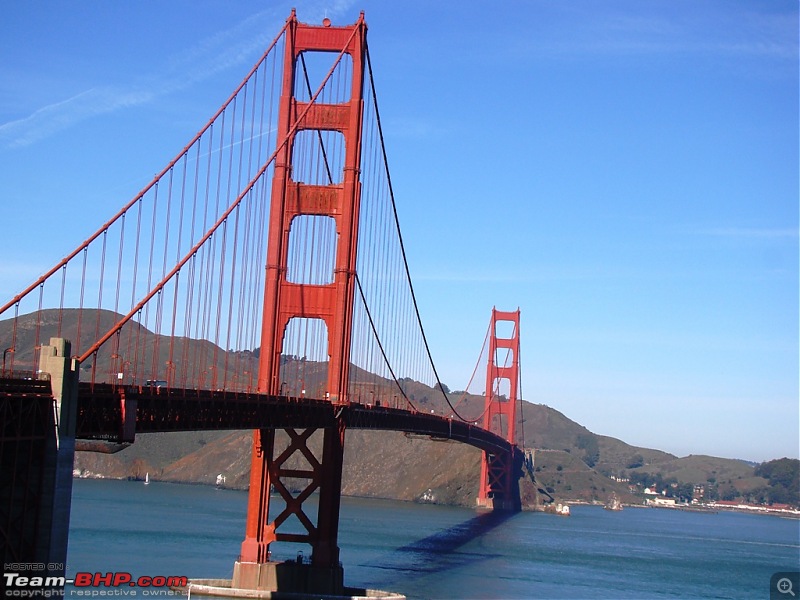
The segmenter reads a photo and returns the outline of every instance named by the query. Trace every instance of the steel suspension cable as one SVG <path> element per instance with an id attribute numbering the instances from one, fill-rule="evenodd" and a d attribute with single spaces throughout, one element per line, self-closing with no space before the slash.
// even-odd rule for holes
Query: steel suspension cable
<path id="1" fill-rule="evenodd" d="M 233 100 L 252 75 L 261 65 L 277 45 L 279 40 L 283 37 L 289 25 L 288 20 L 270 45 L 255 64 L 243 81 L 230 95 L 220 108 L 174 159 L 160 172 L 130 201 L 115 215 L 104 224 L 93 234 L 77 248 L 44 274 L 27 288 L 0 307 L 0 314 L 2 314 L 12 306 L 18 304 L 20 300 L 30 293 L 89 246 L 93 241 L 99 237 L 151 189 L 157 186 L 162 177 L 168 173 L 178 162 L 181 158 L 201 137 Z"/>
<path id="2" fill-rule="evenodd" d="M 518 407 L 519 405 L 521 436 L 523 451 L 525 448 L 525 439 L 524 422 L 525 422 L 523 406 L 522 372 L 521 345 L 518 345 L 518 355 L 517 359 L 518 365 L 518 389 L 519 391 L 517 399 Z"/>
<path id="3" fill-rule="evenodd" d="M 474 368 L 471 376 L 468 383 L 464 390 L 464 392 L 454 406 L 459 406 L 463 400 L 467 397 L 469 389 L 472 383 L 480 365 L 484 350 L 487 344 L 491 330 L 491 321 L 487 328 L 481 351 L 479 355 Z"/>
<path id="4" fill-rule="evenodd" d="M 453 406 L 444 390 L 433 360 L 423 326 L 413 286 L 402 236 L 400 229 L 399 221 L 390 173 L 388 167 L 388 160 L 378 107 L 373 74 L 368 48 L 365 53 L 367 60 L 368 71 L 370 79 L 375 115 L 384 163 L 391 202 L 403 263 L 415 314 L 422 338 L 425 350 L 439 389 L 447 404 L 456 416 L 465 423 L 471 421 L 461 415 Z"/>
<path id="5" fill-rule="evenodd" d="M 357 272 L 355 278 L 359 292 L 364 303 L 365 310 L 377 342 L 378 346 L 386 364 L 400 392 L 406 400 L 409 405 L 416 411 L 419 412 L 417 408 L 408 397 L 399 382 L 386 355 L 382 344 L 376 330 L 375 325 L 368 307 L 360 281 Z"/>

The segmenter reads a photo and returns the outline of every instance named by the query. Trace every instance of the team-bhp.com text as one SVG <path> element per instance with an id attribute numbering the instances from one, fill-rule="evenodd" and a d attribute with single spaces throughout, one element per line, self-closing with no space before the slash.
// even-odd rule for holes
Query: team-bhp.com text
<path id="1" fill-rule="evenodd" d="M 34 576 L 24 575 L 18 572 L 3 573 L 4 585 L 6 596 L 17 597 L 49 597 L 53 595 L 63 595 L 64 584 L 71 583 L 76 589 L 76 595 L 87 596 L 98 596 L 125 595 L 124 588 L 139 588 L 165 591 L 177 587 L 182 587 L 188 585 L 188 578 L 184 576 L 142 576 L 134 578 L 131 573 L 125 572 L 92 573 L 88 572 L 77 572 L 72 580 L 61 576 Z"/>

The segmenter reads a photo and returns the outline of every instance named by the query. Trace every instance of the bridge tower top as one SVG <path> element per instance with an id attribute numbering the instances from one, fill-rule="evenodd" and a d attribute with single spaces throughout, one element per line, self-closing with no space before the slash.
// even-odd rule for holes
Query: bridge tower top
<path id="1" fill-rule="evenodd" d="M 361 192 L 360 181 L 363 87 L 366 44 L 366 26 L 363 13 L 354 25 L 334 28 L 326 18 L 322 26 L 300 23 L 293 10 L 287 23 L 282 92 L 279 110 L 278 139 L 283 140 L 278 152 L 272 185 L 268 240 L 267 269 L 262 328 L 258 388 L 263 393 L 280 394 L 280 359 L 285 331 L 291 319 L 320 319 L 327 326 L 329 367 L 326 392 L 332 402 L 346 401 L 349 368 L 360 198 Z M 336 238 L 332 272 L 325 283 L 289 277 L 293 270 L 289 262 L 290 237 L 301 216 L 330 218 L 335 222 Z M 320 169 L 328 175 L 321 181 L 302 181 L 301 168 L 294 163 L 301 154 L 294 152 L 295 143 L 302 131 L 316 137 L 323 150 Z M 309 81 L 305 68 L 305 53 L 326 53 L 335 57 L 329 71 L 318 85 Z M 344 156 L 340 171 L 330 164 L 324 150 L 323 137 L 331 132 L 341 134 Z M 345 71 L 343 57 L 349 56 L 349 78 L 346 93 L 332 98 L 329 83 L 335 71 Z"/>
<path id="2" fill-rule="evenodd" d="M 486 382 L 486 399 L 484 421 L 485 428 L 501 435 L 509 442 L 514 443 L 516 432 L 516 405 L 518 401 L 520 328 L 520 310 L 512 311 L 499 311 L 493 307 L 490 329 Z"/>

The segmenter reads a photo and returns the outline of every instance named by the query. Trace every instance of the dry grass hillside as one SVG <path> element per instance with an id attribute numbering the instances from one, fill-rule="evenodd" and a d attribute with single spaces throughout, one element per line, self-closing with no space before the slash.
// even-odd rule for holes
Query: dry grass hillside
<path id="1" fill-rule="evenodd" d="M 687 483 L 719 482 L 741 491 L 764 485 L 765 479 L 754 477 L 753 466 L 741 461 L 700 456 L 679 458 L 662 451 L 632 446 L 618 439 L 595 434 L 549 406 L 522 402 L 517 429 L 517 443 L 537 449 L 536 474 L 540 484 L 557 498 L 606 501 L 612 494 L 632 500 L 627 486 L 610 479 L 632 473 L 658 474 Z M 477 493 L 480 452 L 468 446 L 409 437 L 401 433 L 352 430 L 347 435 L 343 490 L 345 494 L 411 500 L 426 498 L 443 503 L 472 504 Z M 139 435 L 135 444 L 117 454 L 78 453 L 75 467 L 82 473 L 111 477 L 145 477 L 177 482 L 212 484 L 221 473 L 229 487 L 246 488 L 249 481 L 251 434 L 247 432 L 198 432 Z M 441 390 L 406 378 L 397 384 L 352 367 L 354 401 L 369 402 L 376 388 L 391 388 L 405 394 L 417 409 L 446 415 L 454 414 Z M 60 320 L 62 336 L 78 340 L 73 349 L 88 347 L 96 329 L 105 330 L 117 322 L 119 315 L 105 311 L 41 311 L 38 335 L 43 341 L 57 334 Z M 229 369 L 243 360 L 257 361 L 259 350 L 229 353 L 209 342 L 180 338 L 175 356 L 213 356 L 217 375 L 231 382 L 237 375 Z M 285 356 L 286 394 L 300 393 L 298 381 L 292 382 L 293 369 L 303 369 L 302 387 L 310 392 L 324 387 L 328 365 Z M 163 338 L 130 323 L 122 333 L 124 339 L 135 326 L 148 343 L 141 359 L 144 364 L 167 364 L 169 343 Z M 18 319 L 16 333 L 19 352 L 13 355 L 18 365 L 32 364 L 32 357 L 23 348 L 32 347 L 37 320 L 31 314 Z M 455 391 L 447 398 L 468 421 L 481 419 L 484 398 Z M 0 321 L 0 345 L 9 345 L 12 338 L 12 321 Z M 115 370 L 110 358 L 101 353 L 95 359 L 102 372 Z M 81 366 L 82 374 L 90 365 Z"/>

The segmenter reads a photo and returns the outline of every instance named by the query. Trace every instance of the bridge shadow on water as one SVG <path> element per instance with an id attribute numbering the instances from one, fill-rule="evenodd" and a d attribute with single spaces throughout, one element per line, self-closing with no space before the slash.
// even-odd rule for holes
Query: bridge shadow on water
<path id="1" fill-rule="evenodd" d="M 498 557 L 498 553 L 486 552 L 487 548 L 464 550 L 464 546 L 488 533 L 521 513 L 493 511 L 480 514 L 470 519 L 388 553 L 380 557 L 372 564 L 363 566 L 383 571 L 382 585 L 403 581 L 409 577 L 430 575 L 464 567 L 479 562 Z"/>

